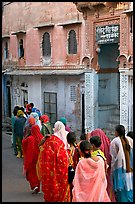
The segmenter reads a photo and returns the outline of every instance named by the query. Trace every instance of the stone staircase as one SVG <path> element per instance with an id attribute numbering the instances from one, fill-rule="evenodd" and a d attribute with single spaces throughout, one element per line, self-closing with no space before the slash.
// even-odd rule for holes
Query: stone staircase
<path id="1" fill-rule="evenodd" d="M 106 134 L 111 140 L 115 137 L 114 132 L 115 134 L 115 129 L 116 125 L 120 124 L 120 112 L 119 108 L 116 108 L 113 113 L 114 114 L 110 116 L 110 118 L 106 124 L 106 128 L 104 130 Z"/>

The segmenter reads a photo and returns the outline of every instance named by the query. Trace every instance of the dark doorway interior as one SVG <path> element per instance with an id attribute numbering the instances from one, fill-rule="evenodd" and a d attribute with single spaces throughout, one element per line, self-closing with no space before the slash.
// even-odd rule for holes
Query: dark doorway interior
<path id="1" fill-rule="evenodd" d="M 100 45 L 100 53 L 98 53 L 98 62 L 100 66 L 101 70 L 103 68 L 118 68 L 118 63 L 117 58 L 119 55 L 119 48 L 118 50 L 119 46 L 118 43 L 114 43 L 112 44 L 104 44 Z"/>
<path id="2" fill-rule="evenodd" d="M 8 80 L 6 87 L 7 91 L 6 89 L 7 93 L 7 117 L 11 117 L 11 98 L 10 87 L 10 83 Z"/>

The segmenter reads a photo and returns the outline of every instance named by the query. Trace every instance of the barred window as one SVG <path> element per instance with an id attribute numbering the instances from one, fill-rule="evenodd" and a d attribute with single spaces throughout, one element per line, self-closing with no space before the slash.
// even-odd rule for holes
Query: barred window
<path id="1" fill-rule="evenodd" d="M 24 52 L 23 43 L 23 39 L 20 39 L 19 44 L 18 52 L 19 58 L 25 57 L 24 56 Z"/>
<path id="2" fill-rule="evenodd" d="M 68 54 L 77 54 L 77 46 L 76 33 L 74 30 L 70 30 L 68 40 Z"/>
<path id="3" fill-rule="evenodd" d="M 44 57 L 48 57 L 51 56 L 51 47 L 50 38 L 50 34 L 47 32 L 45 32 L 43 36 L 42 48 L 43 54 Z"/>
<path id="4" fill-rule="evenodd" d="M 76 101 L 76 86 L 72 85 L 74 86 L 70 86 L 70 97 L 71 101 Z"/>
<path id="5" fill-rule="evenodd" d="M 5 42 L 4 53 L 4 59 L 8 59 L 8 53 L 9 55 L 8 50 L 8 42 Z"/>

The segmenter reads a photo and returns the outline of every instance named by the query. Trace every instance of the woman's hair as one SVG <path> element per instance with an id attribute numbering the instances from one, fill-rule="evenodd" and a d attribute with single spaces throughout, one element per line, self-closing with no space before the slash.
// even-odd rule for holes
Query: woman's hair
<path id="1" fill-rule="evenodd" d="M 120 137 L 121 139 L 122 137 L 126 144 L 125 145 L 125 146 L 128 151 L 130 150 L 130 146 L 127 139 L 126 140 L 125 133 L 125 127 L 122 125 L 118 125 L 115 127 L 115 131 L 117 131 L 119 137 Z"/>
<path id="2" fill-rule="evenodd" d="M 19 110 L 22 110 L 24 113 L 24 107 L 20 107 Z"/>
<path id="3" fill-rule="evenodd" d="M 67 141 L 69 144 L 73 144 L 75 147 L 76 137 L 76 136 L 74 132 L 69 132 L 67 135 Z"/>
<path id="4" fill-rule="evenodd" d="M 80 140 L 86 140 L 86 134 L 84 133 L 82 133 L 80 137 Z"/>
<path id="5" fill-rule="evenodd" d="M 30 103 L 31 107 L 33 108 L 34 107 L 34 103 Z"/>
<path id="6" fill-rule="evenodd" d="M 17 116 L 17 111 L 18 111 L 20 107 L 19 106 L 15 106 L 13 112 L 14 116 Z"/>
<path id="7" fill-rule="evenodd" d="M 128 136 L 133 139 L 133 131 L 129 131 L 127 134 L 127 136 Z"/>
<path id="8" fill-rule="evenodd" d="M 85 158 L 87 158 L 91 157 L 91 152 L 90 154 L 91 146 L 91 145 L 89 141 L 87 140 L 83 140 L 80 144 L 80 149 L 82 153 L 83 153 Z"/>
<path id="9" fill-rule="evenodd" d="M 90 143 L 95 145 L 95 147 L 100 147 L 102 143 L 101 138 L 98 136 L 92 136 L 90 139 Z"/>

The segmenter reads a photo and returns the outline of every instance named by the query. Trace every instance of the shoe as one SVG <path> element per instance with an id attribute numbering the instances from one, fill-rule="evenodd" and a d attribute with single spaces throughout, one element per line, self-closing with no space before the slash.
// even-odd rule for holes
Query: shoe
<path id="1" fill-rule="evenodd" d="M 21 158 L 21 152 L 19 150 L 18 153 L 16 157 L 19 158 Z"/>
<path id="2" fill-rule="evenodd" d="M 34 187 L 33 191 L 32 189 L 32 194 L 37 194 L 38 192 L 38 187 L 36 187 L 38 186 Z"/>

